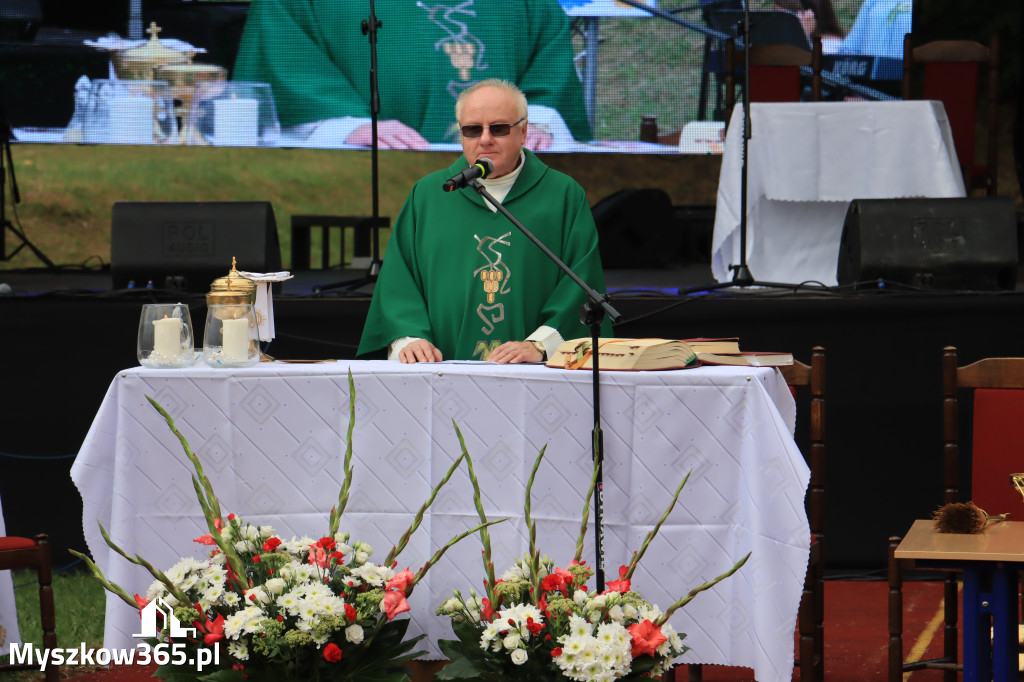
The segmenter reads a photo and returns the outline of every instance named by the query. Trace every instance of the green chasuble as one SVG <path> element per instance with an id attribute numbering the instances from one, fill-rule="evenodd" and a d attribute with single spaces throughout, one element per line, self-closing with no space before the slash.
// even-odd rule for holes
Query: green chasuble
<path id="1" fill-rule="evenodd" d="M 391 341 L 405 336 L 422 337 L 437 345 L 445 359 L 483 359 L 500 343 L 523 340 L 543 324 L 557 329 L 564 339 L 590 336 L 589 329 L 580 322 L 580 308 L 587 298 L 581 289 L 503 215 L 490 210 L 476 191 L 469 187 L 452 192 L 442 191 L 444 181 L 467 167 L 464 156 L 448 169 L 432 173 L 416 183 L 397 219 L 374 292 L 357 355 L 382 357 Z M 583 189 L 569 177 L 546 166 L 528 149 L 524 166 L 502 205 L 598 293 L 605 290 L 594 221 Z M 610 321 L 606 319 L 601 336 L 612 336 Z"/>
<path id="2" fill-rule="evenodd" d="M 558 111 L 576 140 L 592 140 L 583 102 L 581 83 L 574 68 L 569 18 L 555 0 L 376 0 L 375 13 L 382 23 L 377 40 L 377 76 L 381 102 L 379 120 L 398 120 L 415 129 L 431 143 L 459 143 L 454 117 L 454 100 L 467 86 L 490 77 L 516 82 L 531 104 L 545 105 Z M 352 0 L 252 0 L 232 77 L 236 80 L 271 83 L 281 124 L 287 126 L 339 117 L 369 117 L 370 40 L 361 33 L 361 22 L 369 17 L 369 4 Z"/>

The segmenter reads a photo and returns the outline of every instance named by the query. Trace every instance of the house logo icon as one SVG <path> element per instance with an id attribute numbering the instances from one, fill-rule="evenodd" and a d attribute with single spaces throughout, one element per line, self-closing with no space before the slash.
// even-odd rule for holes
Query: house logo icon
<path id="1" fill-rule="evenodd" d="M 169 634 L 170 638 L 181 637 L 186 637 L 195 633 L 195 628 L 182 628 L 171 607 L 166 604 L 162 598 L 157 598 L 146 605 L 140 612 L 142 627 L 142 632 L 134 634 L 133 637 L 156 638 L 160 630 L 157 623 L 157 613 L 163 615 L 165 622 L 169 624 Z"/>

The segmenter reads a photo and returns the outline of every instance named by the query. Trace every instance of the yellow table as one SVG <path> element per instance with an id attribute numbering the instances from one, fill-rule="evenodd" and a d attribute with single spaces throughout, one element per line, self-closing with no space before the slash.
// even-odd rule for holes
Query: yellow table
<path id="1" fill-rule="evenodd" d="M 1018 572 L 1024 568 L 1024 522 L 1009 521 L 990 523 L 982 534 L 953 534 L 936 532 L 933 520 L 917 520 L 895 551 L 895 559 L 911 560 L 919 567 L 963 570 L 963 659 L 963 681 L 993 680 L 997 682 L 1016 682 L 1018 673 L 1018 643 L 1017 590 Z"/>

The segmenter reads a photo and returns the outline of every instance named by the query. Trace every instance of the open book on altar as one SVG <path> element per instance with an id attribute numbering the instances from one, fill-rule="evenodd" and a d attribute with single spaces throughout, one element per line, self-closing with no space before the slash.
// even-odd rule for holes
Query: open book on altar
<path id="1" fill-rule="evenodd" d="M 599 338 L 598 343 L 600 369 L 633 371 L 679 369 L 698 366 L 699 362 L 693 349 L 685 341 L 655 338 L 630 339 L 626 338 Z M 564 341 L 545 364 L 550 367 L 565 369 L 592 369 L 592 341 L 589 337 Z"/>
<path id="2" fill-rule="evenodd" d="M 598 340 L 600 369 L 629 371 L 683 369 L 701 365 L 780 366 L 793 364 L 793 354 L 782 352 L 740 352 L 738 338 L 677 340 L 656 338 L 602 338 Z M 591 338 L 579 338 L 563 342 L 545 364 L 550 367 L 565 369 L 592 369 Z"/>

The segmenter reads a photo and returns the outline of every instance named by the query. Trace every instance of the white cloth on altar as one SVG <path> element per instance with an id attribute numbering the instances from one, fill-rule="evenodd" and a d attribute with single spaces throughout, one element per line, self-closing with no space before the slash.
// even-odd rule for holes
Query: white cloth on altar
<path id="1" fill-rule="evenodd" d="M 21 643 L 17 619 L 17 612 L 11 571 L 0 571 L 0 657 L 5 657 L 9 654 L 10 644 Z M 5 525 L 1 505 L 0 508 L 0 537 L 5 536 Z"/>
<path id="2" fill-rule="evenodd" d="M 203 550 L 191 540 L 207 532 L 191 484 L 191 469 L 177 440 L 144 397 L 151 396 L 167 410 L 199 456 L 226 513 L 233 512 L 254 523 L 269 524 L 285 537 L 322 534 L 340 489 L 349 411 L 348 370 L 353 373 L 357 393 L 352 494 L 340 527 L 376 547 L 374 558 L 381 561 L 436 483 L 460 453 L 453 421 L 462 431 L 482 485 L 489 518 L 510 517 L 492 528 L 495 567 L 499 574 L 527 549 L 522 493 L 538 450 L 549 446 L 532 494 L 541 550 L 564 567 L 572 558 L 591 467 L 592 398 L 590 372 L 555 370 L 541 366 L 452 363 L 410 365 L 379 360 L 317 364 L 262 363 L 257 367 L 229 370 L 200 367 L 172 370 L 136 368 L 117 373 L 71 471 L 82 497 L 85 534 L 92 555 L 111 580 L 141 594 L 153 578 L 112 553 L 100 537 L 96 522 L 101 521 L 117 544 L 163 568 Z M 633 587 L 663 608 L 752 551 L 751 559 L 735 576 L 697 597 L 671 621 L 693 649 L 681 661 L 751 666 L 762 682 L 789 682 L 793 665 L 793 635 L 809 550 L 809 530 L 803 502 L 810 473 L 792 437 L 796 405 L 781 375 L 772 368 L 703 367 L 675 372 L 603 372 L 601 392 L 605 454 L 606 576 L 612 580 L 663 512 L 683 475 L 693 472 L 680 500 L 634 576 Z M 472 535 L 447 553 L 411 595 L 410 634 L 427 633 L 428 658 L 438 658 L 437 639 L 452 637 L 448 619 L 434 616 L 434 609 L 456 589 L 481 588 L 480 540 Z M 447 540 L 478 522 L 464 468 L 443 489 L 397 564 L 415 569 Z M 136 611 L 108 595 L 105 647 L 131 646 L 138 624 Z M 593 563 L 593 528 L 586 534 L 584 557 Z"/>
<path id="3" fill-rule="evenodd" d="M 947 115 L 940 101 L 889 101 L 879 102 L 753 103 L 751 110 L 751 136 L 748 147 L 747 265 L 757 281 L 795 284 L 812 281 L 835 286 L 839 246 L 847 208 L 853 199 L 966 196 Z M 712 272 L 717 282 L 732 281 L 731 265 L 740 263 L 740 238 L 743 108 L 736 107 L 729 125 L 721 169 L 712 242 Z"/>

